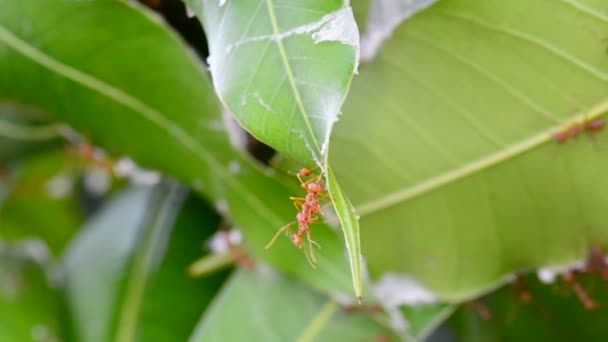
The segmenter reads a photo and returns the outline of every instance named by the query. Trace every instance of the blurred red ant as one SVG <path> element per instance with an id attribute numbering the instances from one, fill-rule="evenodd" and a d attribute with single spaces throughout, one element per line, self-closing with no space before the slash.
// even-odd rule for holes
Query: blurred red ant
<path id="1" fill-rule="evenodd" d="M 272 239 L 264 248 L 269 249 L 283 231 L 288 234 L 291 224 L 298 223 L 298 231 L 291 236 L 292 241 L 305 255 L 312 267 L 315 267 L 316 261 L 314 254 L 313 245 L 319 247 L 318 243 L 311 239 L 310 224 L 320 224 L 318 215 L 322 213 L 319 201 L 325 191 L 324 186 L 319 182 L 322 176 L 322 174 L 304 181 L 304 179 L 312 174 L 312 170 L 307 168 L 302 168 L 296 175 L 302 187 L 307 193 L 305 197 L 290 197 L 298 211 L 296 217 L 296 221 L 291 222 L 279 229 Z M 302 238 L 305 233 L 309 246 L 309 251 L 307 254 L 302 245 Z"/>
<path id="2" fill-rule="evenodd" d="M 255 267 L 255 261 L 248 256 L 243 250 L 240 245 L 234 242 L 231 237 L 229 232 L 223 230 L 221 233 L 227 246 L 230 253 L 231 254 L 235 264 L 244 268 L 248 270 L 253 270 Z"/>
<path id="3" fill-rule="evenodd" d="M 514 281 L 512 285 L 515 291 L 516 291 L 520 301 L 524 304 L 529 304 L 532 300 L 532 294 L 530 290 L 528 289 L 521 276 L 517 276 Z"/>
<path id="4" fill-rule="evenodd" d="M 604 280 L 608 282 L 608 265 L 604 257 L 601 247 L 597 246 L 593 246 L 586 266 L 585 272 L 590 273 L 599 273 Z"/>
<path id="5" fill-rule="evenodd" d="M 590 311 L 597 309 L 597 304 L 589 295 L 580 283 L 576 279 L 576 274 L 575 270 L 570 272 L 566 273 L 561 276 L 564 281 L 576 295 L 585 308 Z"/>
<path id="6" fill-rule="evenodd" d="M 492 318 L 492 313 L 490 310 L 481 299 L 476 299 L 472 301 L 471 300 L 470 304 L 475 311 L 479 314 L 480 318 L 484 321 L 490 321 Z"/>
<path id="7" fill-rule="evenodd" d="M 75 146 L 70 148 L 70 150 L 83 160 L 88 163 L 95 166 L 99 167 L 108 172 L 111 172 L 113 168 L 113 161 L 109 158 L 100 150 L 96 148 L 92 145 L 86 141 L 81 141 Z"/>
<path id="8" fill-rule="evenodd" d="M 601 247 L 597 246 L 593 246 L 592 248 L 584 270 L 577 270 L 571 271 L 561 276 L 564 281 L 576 295 L 585 308 L 591 311 L 597 309 L 598 305 L 596 301 L 593 300 L 576 278 L 577 274 L 596 273 L 600 275 L 604 280 L 608 281 L 608 265 L 604 258 Z"/>
<path id="9" fill-rule="evenodd" d="M 590 121 L 586 120 L 583 122 L 578 123 L 574 123 L 570 125 L 564 129 L 558 132 L 553 135 L 553 139 L 559 144 L 563 143 L 571 138 L 575 137 L 584 132 L 591 134 L 595 133 L 603 129 L 605 125 L 605 121 L 602 119 L 596 119 Z"/>

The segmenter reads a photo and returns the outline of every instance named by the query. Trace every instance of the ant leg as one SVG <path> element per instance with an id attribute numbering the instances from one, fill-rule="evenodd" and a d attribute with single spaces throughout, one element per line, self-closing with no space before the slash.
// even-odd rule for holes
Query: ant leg
<path id="1" fill-rule="evenodd" d="M 316 265 L 317 262 L 314 254 L 314 250 L 312 244 L 310 242 L 312 240 L 309 240 L 309 252 L 312 260 Z"/>
<path id="2" fill-rule="evenodd" d="M 284 232 L 288 233 L 288 230 L 293 223 L 295 223 L 296 222 L 291 222 L 286 225 L 280 228 L 275 234 L 271 240 L 265 247 L 265 249 L 269 249 L 274 243 L 283 231 Z"/>
<path id="3" fill-rule="evenodd" d="M 304 182 L 300 175 L 297 175 L 302 187 L 305 188 L 310 183 L 315 182 L 319 182 L 322 176 L 322 174 L 320 174 L 316 177 L 313 177 L 305 181 Z"/>
<path id="4" fill-rule="evenodd" d="M 290 197 L 290 201 L 291 199 L 295 207 L 298 212 L 302 210 L 301 209 L 302 205 L 306 202 L 305 198 L 294 197 Z"/>
<path id="5" fill-rule="evenodd" d="M 318 248 L 321 249 L 320 245 L 315 241 L 311 239 L 311 236 L 310 231 L 307 231 L 307 239 L 309 243 L 309 247 L 310 245 L 312 250 L 312 245 L 314 245 Z"/>
<path id="6" fill-rule="evenodd" d="M 305 249 L 301 248 L 303 249 L 301 249 L 307 260 L 311 266 L 311 267 L 316 269 L 316 261 L 313 254 L 312 259 L 311 258 L 308 254 Z"/>
<path id="7" fill-rule="evenodd" d="M 306 198 L 300 197 L 296 197 L 292 196 L 288 198 L 294 202 L 298 202 L 300 204 L 304 203 L 306 200 Z"/>
<path id="8" fill-rule="evenodd" d="M 569 272 L 562 275 L 562 278 L 567 285 L 568 285 L 578 298 L 585 308 L 590 311 L 597 309 L 597 304 L 588 294 L 582 286 L 577 280 L 574 272 Z"/>

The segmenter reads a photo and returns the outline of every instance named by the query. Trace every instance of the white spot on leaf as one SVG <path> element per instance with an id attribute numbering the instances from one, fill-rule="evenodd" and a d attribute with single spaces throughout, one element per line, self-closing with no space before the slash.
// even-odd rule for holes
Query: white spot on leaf
<path id="1" fill-rule="evenodd" d="M 235 147 L 242 150 L 246 149 L 247 145 L 247 135 L 244 129 L 240 125 L 234 118 L 230 112 L 224 110 L 222 113 L 223 126 L 227 130 L 230 142 Z"/>
<path id="2" fill-rule="evenodd" d="M 227 202 L 223 199 L 219 199 L 215 204 L 215 207 L 218 213 L 225 216 L 227 215 L 229 211 L 229 207 Z"/>
<path id="3" fill-rule="evenodd" d="M 386 273 L 373 287 L 373 292 L 381 303 L 386 307 L 397 307 L 401 305 L 416 305 L 436 303 L 438 301 L 437 297 L 412 278 L 408 276 L 391 273 Z"/>
<path id="4" fill-rule="evenodd" d="M 192 18 L 196 16 L 196 14 L 187 4 L 186 6 L 186 10 L 187 16 L 188 18 Z"/>
<path id="5" fill-rule="evenodd" d="M 239 229 L 233 228 L 228 231 L 218 231 L 208 240 L 206 244 L 208 249 L 214 253 L 218 254 L 229 253 L 231 244 L 233 246 L 240 245 L 242 241 L 242 234 Z"/>
<path id="6" fill-rule="evenodd" d="M 117 177 L 124 178 L 128 178 L 133 184 L 142 185 L 153 185 L 157 184 L 161 181 L 162 175 L 157 171 L 149 170 L 138 167 L 131 159 L 126 157 L 120 159 L 115 163 L 114 168 L 114 173 Z"/>
<path id="7" fill-rule="evenodd" d="M 86 190 L 96 195 L 102 195 L 106 193 L 109 189 L 111 184 L 111 178 L 109 173 L 103 168 L 96 167 L 91 169 L 87 170 L 84 176 L 84 186 Z"/>
<path id="8" fill-rule="evenodd" d="M 537 276 L 542 283 L 549 284 L 554 282 L 558 276 L 574 270 L 584 270 L 586 263 L 583 259 L 575 262 L 563 265 L 552 266 L 539 268 L 537 271 Z"/>
<path id="9" fill-rule="evenodd" d="M 229 172 L 234 175 L 238 174 L 240 172 L 241 168 L 241 166 L 239 162 L 235 160 L 234 160 L 230 162 L 228 166 Z"/>
<path id="10" fill-rule="evenodd" d="M 60 173 L 55 176 L 47 181 L 45 185 L 45 189 L 48 196 L 53 199 L 62 199 L 68 196 L 72 192 L 74 184 L 74 180 L 72 176 L 68 174 L 64 173 Z"/>

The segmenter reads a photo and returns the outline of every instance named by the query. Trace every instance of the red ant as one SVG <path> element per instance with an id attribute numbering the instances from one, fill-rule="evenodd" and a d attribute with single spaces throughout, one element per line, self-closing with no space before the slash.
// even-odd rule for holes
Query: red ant
<path id="1" fill-rule="evenodd" d="M 313 170 L 306 168 L 302 168 L 296 175 L 302 187 L 308 194 L 304 197 L 290 197 L 298 211 L 296 216 L 296 220 L 280 228 L 271 240 L 264 248 L 269 249 L 283 231 L 287 232 L 291 225 L 298 222 L 298 231 L 291 236 L 292 241 L 299 249 L 303 251 L 311 266 L 315 267 L 316 262 L 313 250 L 313 245 L 320 246 L 311 238 L 310 225 L 319 223 L 318 214 L 322 214 L 321 207 L 319 203 L 319 199 L 326 189 L 319 181 L 322 175 L 305 180 L 303 178 L 310 176 Z M 302 243 L 302 237 L 305 233 L 309 244 L 309 250 L 310 256 L 305 252 Z"/>
<path id="2" fill-rule="evenodd" d="M 604 257 L 601 247 L 597 246 L 593 246 L 586 266 L 585 272 L 590 273 L 599 273 L 604 280 L 608 282 L 608 265 Z"/>
<path id="3" fill-rule="evenodd" d="M 605 125 L 605 121 L 602 119 L 594 119 L 596 120 L 587 121 L 587 120 L 581 123 L 574 123 L 562 130 L 558 132 L 553 135 L 553 139 L 559 144 L 563 143 L 569 139 L 578 135 L 583 132 L 590 134 L 597 132 L 603 129 Z"/>
<path id="4" fill-rule="evenodd" d="M 589 295 L 585 290 L 581 284 L 576 280 L 576 271 L 572 271 L 562 275 L 562 278 L 564 281 L 576 295 L 585 308 L 590 311 L 597 309 L 597 304 Z"/>

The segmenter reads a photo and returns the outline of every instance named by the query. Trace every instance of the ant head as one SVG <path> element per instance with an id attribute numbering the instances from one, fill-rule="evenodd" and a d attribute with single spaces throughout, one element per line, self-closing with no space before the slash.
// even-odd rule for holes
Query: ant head
<path id="1" fill-rule="evenodd" d="M 323 193 L 324 189 L 323 185 L 317 182 L 312 182 L 307 185 L 307 190 L 315 194 L 319 194 Z"/>
<path id="2" fill-rule="evenodd" d="M 305 168 L 305 167 L 301 169 L 300 169 L 298 173 L 299 176 L 305 177 L 309 176 L 312 172 L 309 168 Z"/>

